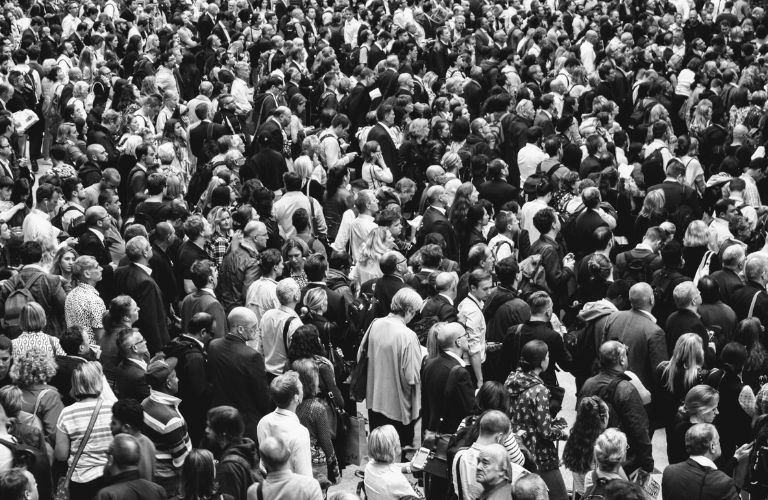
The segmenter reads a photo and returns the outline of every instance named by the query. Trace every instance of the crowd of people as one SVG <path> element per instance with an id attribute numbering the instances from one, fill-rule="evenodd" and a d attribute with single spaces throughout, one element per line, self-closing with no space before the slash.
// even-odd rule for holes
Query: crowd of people
<path id="1" fill-rule="evenodd" d="M 449 499 L 707 499 L 768 498 L 768 162 L 768 18 L 762 4 L 745 0 L 546 0 L 366 0 L 200 0 L 148 2 L 141 0 L 22 0 L 4 3 L 0 26 L 0 499 L 350 500 Z M 651 439 L 659 432 L 668 460 L 655 463 Z M 358 465 L 357 492 L 337 490 Z M 575 421 L 562 417 L 575 395 Z"/>

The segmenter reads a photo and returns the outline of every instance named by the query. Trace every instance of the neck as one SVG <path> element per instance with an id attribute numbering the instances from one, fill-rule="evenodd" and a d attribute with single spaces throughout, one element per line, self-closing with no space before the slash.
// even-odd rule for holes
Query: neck
<path id="1" fill-rule="evenodd" d="M 138 264 L 143 265 L 148 267 L 148 259 L 144 258 L 142 258 L 133 262 L 134 264 Z"/>
<path id="2" fill-rule="evenodd" d="M 550 321 L 550 317 L 546 315 L 531 315 L 530 321 L 535 321 L 548 322 Z"/>

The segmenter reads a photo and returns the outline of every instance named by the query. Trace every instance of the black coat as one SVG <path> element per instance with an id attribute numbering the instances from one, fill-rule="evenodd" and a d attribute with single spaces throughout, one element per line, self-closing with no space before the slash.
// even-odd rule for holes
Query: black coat
<path id="1" fill-rule="evenodd" d="M 78 239 L 77 249 L 80 255 L 89 255 L 95 258 L 102 269 L 102 280 L 95 286 L 106 305 L 114 296 L 115 287 L 112 287 L 114 271 L 111 265 L 112 259 L 111 254 L 106 246 L 97 235 L 90 230 L 86 230 Z"/>
<path id="2" fill-rule="evenodd" d="M 573 230 L 571 234 L 566 234 L 568 249 L 574 253 L 578 260 L 596 249 L 594 244 L 593 231 L 599 227 L 607 227 L 608 225 L 596 210 L 585 210 L 576 217 Z"/>
<path id="3" fill-rule="evenodd" d="M 441 322 L 454 322 L 458 321 L 458 312 L 455 306 L 449 303 L 448 298 L 438 294 L 427 299 L 424 304 L 421 311 L 422 318 L 435 317 Z"/>
<path id="4" fill-rule="evenodd" d="M 215 124 L 207 120 L 200 122 L 193 128 L 189 132 L 190 148 L 192 153 L 198 160 L 199 165 L 206 163 L 211 159 L 204 151 L 204 146 L 207 140 L 211 140 L 215 141 L 219 138 L 227 133 L 227 127 L 219 124 Z"/>
<path id="5" fill-rule="evenodd" d="M 153 482 L 139 477 L 139 471 L 136 469 L 124 472 L 108 478 L 105 485 L 94 498 L 94 500 L 112 500 L 116 499 L 127 500 L 166 500 L 166 493 L 163 487 Z"/>
<path id="6" fill-rule="evenodd" d="M 455 431 L 461 421 L 476 410 L 475 389 L 472 379 L 467 367 L 462 367 L 457 359 L 443 352 L 439 356 L 426 362 L 421 374 L 422 386 L 422 416 L 425 429 L 441 433 L 451 433 Z"/>
<path id="7" fill-rule="evenodd" d="M 737 316 L 737 320 L 740 321 L 747 318 L 752 301 L 757 293 L 755 304 L 752 315 L 760 319 L 762 324 L 768 324 L 768 294 L 763 286 L 753 281 L 748 281 L 742 287 L 734 291 L 731 296 L 731 301 L 727 303 L 732 307 Z"/>
<path id="8" fill-rule="evenodd" d="M 115 289 L 124 294 L 130 295 L 136 302 L 140 309 L 138 321 L 135 325 L 146 339 L 149 351 L 153 355 L 159 351 L 170 339 L 167 324 L 167 316 L 164 306 L 162 293 L 158 285 L 153 278 L 135 264 L 119 267 L 114 274 Z"/>
<path id="9" fill-rule="evenodd" d="M 503 180 L 499 179 L 497 180 L 489 180 L 482 183 L 478 188 L 480 198 L 487 200 L 493 204 L 494 208 L 494 212 L 498 212 L 505 203 L 518 200 L 520 189 L 515 185 Z"/>
<path id="10" fill-rule="evenodd" d="M 704 366 L 711 368 L 714 366 L 715 358 L 714 352 L 708 348 L 709 339 L 706 326 L 699 315 L 687 309 L 678 309 L 667 317 L 664 330 L 666 335 L 668 353 L 672 353 L 679 337 L 686 333 L 695 333 L 700 336 L 705 354 L 705 361 Z"/>
<path id="11" fill-rule="evenodd" d="M 366 124 L 366 114 L 370 111 L 372 102 L 369 91 L 362 83 L 358 83 L 350 92 L 347 102 L 347 113 L 351 123 L 350 134 L 354 134 L 358 129 Z"/>
<path id="12" fill-rule="evenodd" d="M 424 213 L 422 224 L 418 237 L 417 246 L 423 245 L 424 238 L 429 234 L 433 232 L 441 234 L 444 238 L 447 244 L 446 257 L 455 261 L 459 261 L 459 246 L 457 241 L 456 232 L 445 215 L 433 207 L 429 207 Z"/>
<path id="13" fill-rule="evenodd" d="M 398 150 L 388 131 L 379 122 L 370 129 L 367 139 L 369 141 L 375 141 L 379 144 L 386 166 L 391 169 L 396 169 L 398 164 Z"/>
<path id="14" fill-rule="evenodd" d="M 673 214 L 681 205 L 689 205 L 693 211 L 694 219 L 699 219 L 702 215 L 702 211 L 698 197 L 696 193 L 691 187 L 683 185 L 677 182 L 669 181 L 665 181 L 649 188 L 648 192 L 658 189 L 663 189 L 665 196 L 665 208 L 669 214 Z"/>
<path id="15" fill-rule="evenodd" d="M 721 269 L 710 274 L 710 278 L 717 282 L 719 288 L 720 296 L 723 302 L 733 307 L 733 297 L 735 292 L 744 286 L 744 283 L 736 273 L 729 269 Z"/>
<path id="16" fill-rule="evenodd" d="M 104 127 L 100 124 L 95 124 L 88 129 L 86 145 L 97 144 L 102 145 L 105 149 L 108 156 L 109 164 L 115 166 L 120 157 L 120 153 L 113 135 Z"/>
<path id="17" fill-rule="evenodd" d="M 331 290 L 326 284 L 312 283 L 308 283 L 306 287 L 302 290 L 299 302 L 296 308 L 298 313 L 304 303 L 304 297 L 309 290 L 316 288 L 321 288 L 325 290 L 327 295 L 328 303 L 327 311 L 325 316 L 328 320 L 336 325 L 336 331 L 331 333 L 331 339 L 335 345 L 339 346 L 343 345 L 346 339 L 347 327 L 346 329 L 347 319 L 347 312 L 346 303 L 342 295 L 334 290 Z"/>
<path id="18" fill-rule="evenodd" d="M 191 442 L 196 446 L 205 435 L 206 417 L 207 411 L 210 407 L 211 392 L 207 372 L 207 358 L 203 347 L 193 338 L 186 336 L 180 336 L 171 341 L 163 350 L 168 357 L 174 357 L 178 359 L 178 363 L 175 368 L 179 381 L 177 397 L 181 399 L 179 410 L 187 424 Z"/>
<path id="19" fill-rule="evenodd" d="M 259 152 L 249 158 L 240 170 L 240 179 L 243 184 L 248 180 L 254 178 L 258 179 L 270 190 L 275 191 L 283 187 L 282 175 L 287 171 L 287 167 L 285 159 L 281 153 L 269 147 L 262 147 Z"/>
<path id="20" fill-rule="evenodd" d="M 228 333 L 224 338 L 212 340 L 208 347 L 208 367 L 213 396 L 211 406 L 227 405 L 237 407 L 245 422 L 245 436 L 257 440 L 257 426 L 260 419 L 272 410 L 273 406 L 270 400 L 267 384 L 264 358 L 260 353 L 246 345 L 244 339 Z"/>
<path id="21" fill-rule="evenodd" d="M 142 401 L 150 395 L 150 387 L 145 379 L 146 371 L 139 366 L 135 362 L 128 360 L 123 360 L 118 365 L 115 371 L 116 392 L 119 398 L 123 399 L 130 398 L 138 401 Z"/>
<path id="22" fill-rule="evenodd" d="M 683 462 L 671 465 L 664 469 L 662 480 L 662 497 L 666 500 L 688 500 L 694 498 L 701 500 L 738 500 L 740 496 L 732 478 L 719 470 L 714 470 L 705 467 L 693 460 L 689 459 Z"/>
<path id="23" fill-rule="evenodd" d="M 267 146 L 279 152 L 284 151 L 285 141 L 280 124 L 273 119 L 268 119 L 258 128 L 256 135 L 258 139 L 258 148 L 263 149 L 265 145 L 261 143 L 261 138 L 266 137 L 269 139 Z"/>
<path id="24" fill-rule="evenodd" d="M 375 286 L 374 295 L 377 300 L 375 312 L 375 317 L 379 318 L 387 316 L 390 311 L 391 300 L 398 291 L 406 286 L 406 285 L 402 278 L 392 275 L 384 275 L 376 281 Z"/>

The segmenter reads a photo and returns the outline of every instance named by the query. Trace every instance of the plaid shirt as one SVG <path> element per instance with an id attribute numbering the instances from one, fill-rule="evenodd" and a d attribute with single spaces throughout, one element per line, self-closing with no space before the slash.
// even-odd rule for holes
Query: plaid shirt
<path id="1" fill-rule="evenodd" d="M 207 244 L 205 249 L 208 254 L 212 256 L 215 264 L 218 268 L 222 262 L 230 243 L 230 238 L 218 232 L 215 232 Z"/>

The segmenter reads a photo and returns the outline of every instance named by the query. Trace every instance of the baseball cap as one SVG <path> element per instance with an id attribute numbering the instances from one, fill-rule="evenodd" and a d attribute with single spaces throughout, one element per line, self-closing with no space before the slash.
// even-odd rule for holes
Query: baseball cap
<path id="1" fill-rule="evenodd" d="M 152 389 L 157 389 L 163 387 L 171 373 L 172 373 L 176 366 L 178 361 L 176 357 L 172 357 L 161 360 L 152 361 L 148 366 L 145 375 L 145 379 Z"/>

